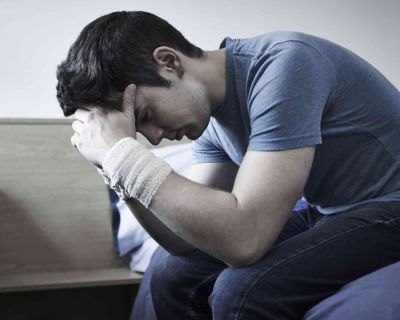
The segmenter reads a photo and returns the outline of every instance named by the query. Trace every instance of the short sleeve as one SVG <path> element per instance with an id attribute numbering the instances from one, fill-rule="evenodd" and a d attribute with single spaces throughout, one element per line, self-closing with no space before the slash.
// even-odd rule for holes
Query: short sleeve
<path id="1" fill-rule="evenodd" d="M 192 164 L 205 163 L 211 163 L 231 161 L 229 157 L 223 149 L 219 147 L 215 137 L 210 132 L 211 122 L 207 128 L 199 138 L 192 143 Z"/>
<path id="2" fill-rule="evenodd" d="M 335 78 L 334 72 L 329 60 L 323 56 L 314 48 L 304 43 L 297 41 L 290 41 L 278 44 L 257 58 L 250 72 L 253 76 L 250 81 L 247 99 L 251 131 L 248 150 L 271 151 L 298 148 L 322 143 L 321 130 L 321 122 L 324 109 L 334 86 Z"/>

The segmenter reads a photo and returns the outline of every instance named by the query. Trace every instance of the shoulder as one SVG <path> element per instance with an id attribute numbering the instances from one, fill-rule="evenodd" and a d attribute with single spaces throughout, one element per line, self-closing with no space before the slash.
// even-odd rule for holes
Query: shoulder
<path id="1" fill-rule="evenodd" d="M 245 85 L 247 94 L 256 83 L 265 79 L 269 81 L 277 76 L 282 78 L 282 73 L 287 77 L 295 77 L 298 82 L 299 72 L 313 75 L 321 73 L 334 80 L 334 70 L 331 61 L 321 49 L 325 46 L 321 44 L 328 41 L 311 35 L 296 32 L 286 31 L 278 31 L 276 32 L 268 33 L 251 38 L 239 39 L 232 40 L 231 47 L 236 77 L 239 82 Z"/>
<path id="2" fill-rule="evenodd" d="M 305 46 L 314 47 L 321 41 L 326 41 L 322 39 L 311 35 L 303 33 L 291 31 L 276 31 L 274 32 L 266 33 L 252 37 L 248 38 L 240 38 L 232 40 L 233 46 L 233 54 L 238 55 L 252 55 L 257 57 L 263 54 L 268 52 L 274 48 L 280 49 L 279 48 L 287 46 L 300 47 Z"/>

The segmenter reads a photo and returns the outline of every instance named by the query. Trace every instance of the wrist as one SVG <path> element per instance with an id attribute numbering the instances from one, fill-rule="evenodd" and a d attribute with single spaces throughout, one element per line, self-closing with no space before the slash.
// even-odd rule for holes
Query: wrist
<path id="1" fill-rule="evenodd" d="M 158 188 L 166 178 L 174 170 L 163 160 L 158 158 L 141 144 L 131 137 L 127 137 L 120 140 L 109 150 L 104 159 L 102 167 L 99 171 L 103 176 L 106 183 L 117 192 L 122 199 L 134 198 L 140 201 L 146 207 L 148 207 Z"/>

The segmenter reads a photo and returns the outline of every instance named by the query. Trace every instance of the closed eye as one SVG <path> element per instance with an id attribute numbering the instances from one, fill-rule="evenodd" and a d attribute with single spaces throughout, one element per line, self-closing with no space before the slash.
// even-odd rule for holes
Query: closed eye
<path id="1" fill-rule="evenodd" d="M 142 122 L 146 122 L 150 119 L 148 113 L 145 113 L 141 120 Z"/>
<path id="2" fill-rule="evenodd" d="M 146 108 L 140 107 L 139 107 L 136 112 L 135 115 L 135 121 L 136 127 L 141 123 L 146 122 L 148 121 L 150 117 L 149 116 L 149 112 L 146 111 L 148 110 L 143 110 Z"/>
<path id="3" fill-rule="evenodd" d="M 149 111 L 145 109 L 141 114 L 142 114 L 142 116 L 140 120 L 142 122 L 146 122 L 150 120 L 150 113 Z"/>

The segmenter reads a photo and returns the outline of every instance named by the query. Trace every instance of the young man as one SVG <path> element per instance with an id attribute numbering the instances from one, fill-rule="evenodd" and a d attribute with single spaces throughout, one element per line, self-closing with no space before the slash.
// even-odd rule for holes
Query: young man
<path id="1" fill-rule="evenodd" d="M 354 279 L 400 260 L 400 143 L 400 95 L 398 90 L 368 63 L 346 49 L 320 38 L 293 32 L 275 32 L 248 39 L 225 39 L 219 50 L 205 52 L 191 44 L 167 22 L 151 14 L 142 12 L 117 12 L 100 18 L 86 26 L 70 50 L 67 58 L 58 68 L 58 98 L 65 115 L 75 114 L 71 142 L 87 159 L 98 167 L 106 182 L 123 198 L 142 225 L 171 254 L 151 267 L 151 289 L 157 317 L 163 319 L 298 319 L 311 307 Z M 175 174 L 165 162 L 155 157 L 135 140 L 137 132 L 143 133 L 155 146 L 162 138 L 181 139 L 184 135 L 194 140 L 193 149 L 194 164 L 188 179 Z M 302 195 L 312 207 L 293 216 L 291 209 Z"/>

